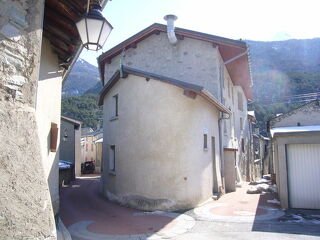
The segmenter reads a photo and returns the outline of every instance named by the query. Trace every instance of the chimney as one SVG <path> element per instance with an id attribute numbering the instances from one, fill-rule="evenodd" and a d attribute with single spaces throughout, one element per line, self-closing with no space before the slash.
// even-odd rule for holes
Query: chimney
<path id="1" fill-rule="evenodd" d="M 175 45 L 177 43 L 177 39 L 174 31 L 174 21 L 177 20 L 177 16 L 170 14 L 171 15 L 166 15 L 163 19 L 167 21 L 167 34 L 169 41 L 172 45 Z"/>

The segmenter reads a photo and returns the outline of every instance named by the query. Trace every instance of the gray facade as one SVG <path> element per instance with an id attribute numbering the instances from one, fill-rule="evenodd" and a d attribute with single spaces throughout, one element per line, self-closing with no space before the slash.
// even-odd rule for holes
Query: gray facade
<path id="1" fill-rule="evenodd" d="M 60 145 L 60 160 L 62 160 L 70 162 L 74 164 L 75 164 L 75 130 L 76 126 L 70 122 L 66 121 L 62 119 L 61 122 L 60 134 L 61 138 Z"/>

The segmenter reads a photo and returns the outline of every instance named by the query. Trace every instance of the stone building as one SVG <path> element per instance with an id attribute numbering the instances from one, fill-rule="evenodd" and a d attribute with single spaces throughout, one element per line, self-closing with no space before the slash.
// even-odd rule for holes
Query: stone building
<path id="1" fill-rule="evenodd" d="M 215 195 L 234 190 L 236 181 L 246 180 L 249 165 L 248 160 L 248 137 L 250 133 L 247 118 L 247 101 L 252 99 L 249 59 L 247 45 L 243 42 L 179 28 L 175 28 L 173 36 L 177 41 L 171 42 L 172 31 L 168 31 L 166 25 L 153 24 L 100 56 L 98 60 L 103 87 L 98 104 L 103 105 L 104 140 L 103 145 L 103 190 L 106 197 L 130 206 L 148 210 L 160 209 L 165 210 L 181 209 L 193 207 Z"/>
<path id="2" fill-rule="evenodd" d="M 80 38 L 76 28 L 75 23 L 81 19 L 86 11 L 87 5 L 87 0 L 63 0 L 59 1 L 49 0 L 30 1 L 16 0 L 2 0 L 0 12 L 0 139 L 2 143 L 0 147 L 1 156 L 0 181 L 0 230 L 2 239 L 56 239 L 56 232 L 54 216 L 59 212 L 58 174 L 60 114 L 61 110 L 61 88 L 63 81 L 67 76 L 82 49 Z"/>

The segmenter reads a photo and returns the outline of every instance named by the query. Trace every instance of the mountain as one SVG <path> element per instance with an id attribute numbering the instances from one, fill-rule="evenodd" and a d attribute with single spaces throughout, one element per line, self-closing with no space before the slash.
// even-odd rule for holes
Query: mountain
<path id="1" fill-rule="evenodd" d="M 320 77 L 320 39 L 295 40 L 291 40 L 270 42 L 265 42 L 247 41 L 250 48 L 252 73 L 253 83 L 254 97 L 256 101 L 259 101 L 305 93 L 320 91 L 320 87 L 319 84 L 315 84 Z"/>
<path id="2" fill-rule="evenodd" d="M 63 87 L 62 92 L 62 96 L 64 97 L 73 96 L 77 96 L 82 95 L 92 87 L 96 84 L 100 82 L 99 72 L 98 71 L 97 67 L 92 65 L 86 61 L 82 59 L 79 59 L 75 64 L 68 77 L 65 81 Z"/>
<path id="3" fill-rule="evenodd" d="M 266 122 L 277 114 L 286 112 L 308 101 L 320 96 L 320 38 L 299 40 L 294 39 L 283 41 L 262 42 L 254 41 L 246 41 L 250 48 L 252 77 L 253 81 L 254 102 L 249 105 L 249 109 L 255 111 L 258 122 L 257 125 L 263 134 L 267 136 Z M 319 93 L 312 95 L 307 93 Z"/>
<path id="4" fill-rule="evenodd" d="M 98 94 L 102 88 L 102 84 L 100 80 L 99 82 L 97 82 L 94 86 L 87 90 L 84 94 Z"/>
<path id="5" fill-rule="evenodd" d="M 246 41 L 250 49 L 250 58 L 253 83 L 254 101 L 249 104 L 249 110 L 255 110 L 258 122 L 257 125 L 263 134 L 267 135 L 266 122 L 277 113 L 285 112 L 311 99 L 309 95 L 302 97 L 298 97 L 303 94 L 318 92 L 320 98 L 320 38 L 314 39 L 298 40 L 294 39 L 282 41 L 260 42 L 262 41 Z M 65 83 L 63 90 L 65 96 L 79 96 L 67 102 L 63 107 L 64 108 L 73 101 L 82 102 L 89 99 L 77 95 L 90 94 L 97 95 L 102 88 L 97 67 L 91 65 L 82 59 L 78 60 Z M 95 127 L 94 124 L 99 120 L 92 121 L 92 118 L 88 126 Z M 73 110 L 79 114 L 76 110 L 78 105 L 74 105 Z M 73 113 L 69 108 L 69 114 Z M 92 107 L 91 104 L 85 107 Z M 80 104 L 81 108 L 85 105 Z"/>

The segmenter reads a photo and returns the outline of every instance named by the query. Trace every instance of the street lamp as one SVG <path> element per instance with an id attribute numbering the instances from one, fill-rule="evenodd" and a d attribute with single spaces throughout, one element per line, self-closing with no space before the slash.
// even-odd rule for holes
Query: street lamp
<path id="1" fill-rule="evenodd" d="M 110 33 L 113 28 L 111 24 L 104 18 L 101 12 L 102 8 L 98 0 L 94 0 L 90 7 L 90 10 L 87 9 L 87 13 L 84 18 L 77 22 L 76 24 L 83 46 L 89 50 L 97 51 L 101 49 L 108 37 Z"/>
<path id="2" fill-rule="evenodd" d="M 68 141 L 68 135 L 67 130 L 65 127 L 63 137 L 63 141 L 66 142 Z"/>

